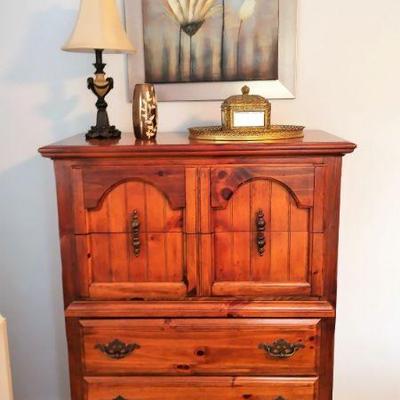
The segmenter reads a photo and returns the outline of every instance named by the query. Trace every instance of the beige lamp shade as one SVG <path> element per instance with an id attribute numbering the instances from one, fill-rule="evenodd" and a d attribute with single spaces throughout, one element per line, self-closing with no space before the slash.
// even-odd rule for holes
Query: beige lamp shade
<path id="1" fill-rule="evenodd" d="M 121 53 L 134 52 L 135 50 L 127 36 L 122 24 L 120 18 L 115 0 L 81 0 L 80 9 L 77 22 L 73 32 L 68 42 L 62 49 L 66 51 L 79 52 L 91 52 L 96 49 L 103 50 L 109 53 Z"/>

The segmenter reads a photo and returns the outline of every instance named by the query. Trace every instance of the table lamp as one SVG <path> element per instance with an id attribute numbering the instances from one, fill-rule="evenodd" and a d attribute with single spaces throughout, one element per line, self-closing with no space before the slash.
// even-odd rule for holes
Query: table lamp
<path id="1" fill-rule="evenodd" d="M 121 132 L 114 126 L 110 126 L 107 111 L 107 105 L 105 98 L 112 89 L 114 84 L 113 79 L 105 76 L 103 58 L 102 60 L 103 52 L 112 53 L 125 53 L 134 52 L 135 50 L 129 40 L 120 20 L 117 7 L 115 0 L 81 0 L 79 15 L 73 32 L 67 44 L 62 48 L 64 51 L 79 52 L 95 52 L 96 58 L 96 62 L 93 64 L 96 69 L 95 74 L 95 78 L 88 78 L 88 87 L 97 97 L 96 107 L 97 107 L 97 124 L 91 128 L 86 135 L 86 139 L 99 139 L 120 138 Z"/>

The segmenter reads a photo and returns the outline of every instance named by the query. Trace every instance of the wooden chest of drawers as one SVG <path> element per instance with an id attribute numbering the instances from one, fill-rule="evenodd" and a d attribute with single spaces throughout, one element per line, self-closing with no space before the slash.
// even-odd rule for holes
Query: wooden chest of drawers
<path id="1" fill-rule="evenodd" d="M 221 144 L 191 143 L 182 135 L 160 134 L 159 143 L 135 143 L 133 135 L 124 135 L 120 141 L 86 142 L 79 136 L 39 149 L 43 156 L 54 159 L 56 173 L 66 321 L 69 350 L 72 399 L 77 400 L 272 400 L 328 400 L 332 398 L 333 348 L 336 296 L 336 274 L 341 166 L 342 156 L 353 151 L 356 145 L 322 132 L 309 131 L 304 139 L 270 143 L 239 143 Z"/>

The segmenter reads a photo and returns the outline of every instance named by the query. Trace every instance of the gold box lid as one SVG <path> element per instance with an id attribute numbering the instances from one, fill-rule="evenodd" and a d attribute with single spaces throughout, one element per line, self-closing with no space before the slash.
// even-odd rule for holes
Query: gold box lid
<path id="1" fill-rule="evenodd" d="M 241 107 L 245 106 L 261 108 L 268 108 L 269 102 L 267 99 L 259 95 L 250 95 L 250 89 L 248 86 L 244 86 L 241 90 L 242 90 L 242 95 L 235 95 L 231 96 L 224 101 L 221 107 L 223 111 L 228 108 L 237 107 Z"/>

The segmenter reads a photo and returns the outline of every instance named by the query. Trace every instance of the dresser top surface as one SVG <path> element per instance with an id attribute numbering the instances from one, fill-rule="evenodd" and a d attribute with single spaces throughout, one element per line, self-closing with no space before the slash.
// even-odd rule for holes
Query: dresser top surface
<path id="1" fill-rule="evenodd" d="M 121 139 L 105 140 L 96 140 L 86 141 L 84 134 L 79 134 L 39 149 L 40 153 L 45 157 L 54 158 L 119 157 L 155 155 L 166 156 L 188 156 L 192 155 L 207 156 L 230 155 L 283 155 L 306 154 L 342 154 L 351 153 L 357 145 L 325 132 L 316 130 L 306 130 L 303 138 L 299 139 L 277 140 L 266 142 L 210 142 L 189 140 L 187 133 L 168 133 L 160 132 L 157 137 L 157 141 L 144 143 L 136 140 L 133 133 L 123 133 Z"/>

